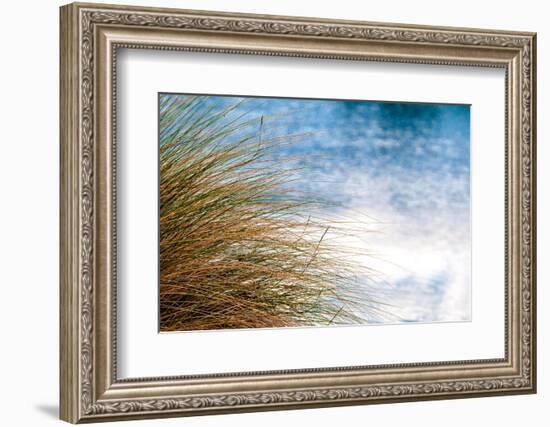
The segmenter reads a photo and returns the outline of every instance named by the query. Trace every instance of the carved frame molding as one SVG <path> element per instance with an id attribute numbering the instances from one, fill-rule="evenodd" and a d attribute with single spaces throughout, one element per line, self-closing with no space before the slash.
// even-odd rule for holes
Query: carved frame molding
<path id="1" fill-rule="evenodd" d="M 535 34 L 523 33 L 326 20 L 84 4 L 71 4 L 61 8 L 61 347 L 61 419 L 74 422 L 215 413 L 474 396 L 504 393 L 533 393 L 536 387 L 535 292 L 535 193 Z M 507 254 L 506 358 L 499 360 L 476 361 L 372 367 L 359 367 L 211 376 L 202 379 L 212 392 L 186 392 L 186 381 L 201 382 L 200 378 L 167 378 L 118 381 L 116 376 L 116 287 L 105 288 L 102 278 L 116 273 L 116 259 L 103 249 L 116 247 L 116 234 L 107 236 L 116 215 L 112 202 L 116 190 L 111 179 L 104 182 L 102 173 L 112 174 L 116 164 L 111 147 L 102 140 L 114 138 L 116 90 L 116 49 L 122 47 L 182 50 L 402 62 L 505 67 L 507 74 L 507 226 L 506 230 Z M 250 384 L 271 375 L 275 378 L 273 387 L 239 387 L 239 383 Z M 178 43 L 177 38 L 186 34 L 193 35 L 194 42 Z M 349 374 L 349 384 L 344 386 L 334 378 Z M 302 385 L 283 387 L 289 378 Z M 98 156 L 107 159 L 113 167 L 105 166 Z M 162 43 L 163 34 L 169 35 L 170 43 Z M 201 38 L 210 40 L 207 46 L 200 45 Z M 228 379 L 232 392 L 224 391 Z M 274 47 L 263 46 L 263 38 Z"/>

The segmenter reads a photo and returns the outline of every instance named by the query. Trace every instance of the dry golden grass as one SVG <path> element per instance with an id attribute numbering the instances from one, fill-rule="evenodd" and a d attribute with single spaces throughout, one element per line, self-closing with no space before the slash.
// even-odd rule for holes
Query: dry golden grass
<path id="1" fill-rule="evenodd" d="M 236 106 L 215 108 L 201 96 L 161 96 L 160 135 L 160 330 L 165 331 L 274 327 L 366 323 L 361 314 L 367 311 L 371 299 L 357 283 L 357 275 L 366 272 L 345 257 L 345 253 L 326 239 L 327 230 L 334 233 L 338 227 L 313 220 L 304 213 L 318 208 L 322 202 L 301 194 L 292 188 L 293 171 L 270 159 L 273 150 L 285 140 L 263 138 L 264 120 L 238 116 Z"/>

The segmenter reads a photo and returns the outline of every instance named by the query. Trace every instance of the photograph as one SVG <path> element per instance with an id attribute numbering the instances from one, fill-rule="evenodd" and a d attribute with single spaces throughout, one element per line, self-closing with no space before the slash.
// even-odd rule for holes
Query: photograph
<path id="1" fill-rule="evenodd" d="M 28 128 L 29 114 L 18 114 L 10 147 L 26 147 L 27 155 L 5 157 L 21 170 L 8 173 L 12 180 L 28 179 L 33 188 L 7 185 L 31 204 L 8 203 L 6 212 L 25 218 L 23 229 L 6 220 L 20 243 L 22 231 L 37 223 L 36 206 L 52 196 L 30 172 L 35 158 L 50 172 L 59 163 L 57 227 L 40 226 L 42 232 L 57 232 L 58 260 L 43 259 L 58 270 L 59 284 L 55 302 L 39 298 L 44 310 L 58 307 L 55 323 L 59 354 L 38 364 L 41 374 L 60 373 L 50 388 L 58 394 L 59 418 L 72 424 L 195 416 L 266 412 L 364 405 L 380 424 L 426 418 L 404 413 L 424 401 L 438 401 L 441 420 L 469 421 L 449 415 L 453 398 L 463 407 L 468 398 L 537 394 L 538 311 L 537 214 L 538 209 L 537 126 L 537 70 L 540 18 L 525 20 L 512 8 L 477 5 L 475 14 L 466 6 L 451 15 L 435 7 L 339 6 L 330 10 L 292 2 L 277 9 L 251 2 L 248 8 L 208 1 L 194 4 L 137 5 L 74 3 L 61 6 L 46 21 L 60 31 L 41 31 L 52 43 L 48 49 L 32 49 L 32 65 L 20 51 L 17 60 L 33 70 L 43 62 L 59 69 L 59 84 L 27 78 L 55 95 L 55 103 L 33 115 L 34 128 Z M 41 154 L 48 125 L 60 135 L 54 161 Z M 27 255 L 8 286 L 19 291 L 31 258 Z M 22 248 L 50 256 L 50 246 L 12 245 L 11 253 Z M 18 140 L 36 127 L 39 131 L 32 150 Z M 15 110 L 28 112 L 28 98 L 16 93 Z M 489 398 L 486 413 L 506 414 Z M 12 304 L 9 319 L 21 319 L 20 304 Z M 379 413 L 378 408 L 411 401 Z M 42 319 L 52 318 L 43 311 L 32 309 Z M 24 323 L 13 331 L 35 330 Z M 509 400 L 540 399 L 540 395 Z"/>
<path id="2" fill-rule="evenodd" d="M 159 93 L 159 320 L 161 332 L 248 328 L 323 327 L 338 325 L 356 325 L 469 321 L 471 317 L 470 236 L 470 105 L 384 101 L 261 97 L 174 93 Z"/>

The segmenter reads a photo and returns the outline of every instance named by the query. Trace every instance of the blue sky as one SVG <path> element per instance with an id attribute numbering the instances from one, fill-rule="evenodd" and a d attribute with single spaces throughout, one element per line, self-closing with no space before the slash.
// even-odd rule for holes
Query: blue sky
<path id="1" fill-rule="evenodd" d="M 295 157 L 302 175 L 298 177 L 298 185 L 309 192 L 328 198 L 335 203 L 331 213 L 356 218 L 364 233 L 345 243 L 363 254 L 357 260 L 375 271 L 382 299 L 390 304 L 391 316 L 368 320 L 380 322 L 430 322 L 470 320 L 470 107 L 463 105 L 271 98 L 212 97 L 208 101 L 221 107 L 239 102 L 238 113 L 263 122 L 262 131 L 268 136 L 303 135 L 290 144 L 286 144 L 275 154 L 285 158 Z"/>

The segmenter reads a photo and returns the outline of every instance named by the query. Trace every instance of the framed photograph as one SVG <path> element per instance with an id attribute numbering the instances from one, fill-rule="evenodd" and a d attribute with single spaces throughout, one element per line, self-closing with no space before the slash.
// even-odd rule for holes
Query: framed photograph
<path id="1" fill-rule="evenodd" d="M 76 3 L 61 7 L 60 133 L 61 137 L 60 411 L 63 421 L 85 422 L 528 393 L 536 392 L 536 312 L 535 33 L 436 27 Z"/>

